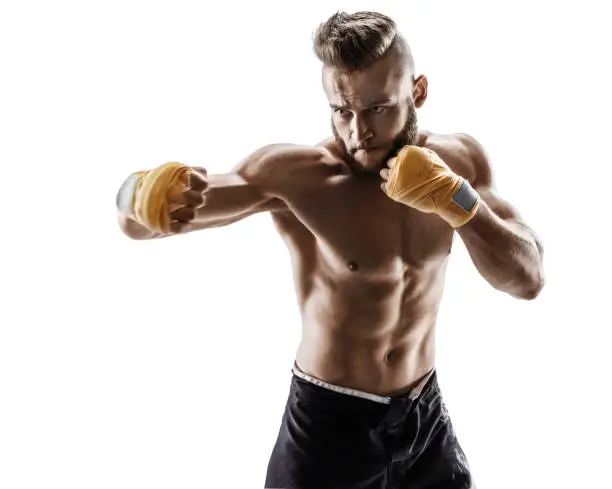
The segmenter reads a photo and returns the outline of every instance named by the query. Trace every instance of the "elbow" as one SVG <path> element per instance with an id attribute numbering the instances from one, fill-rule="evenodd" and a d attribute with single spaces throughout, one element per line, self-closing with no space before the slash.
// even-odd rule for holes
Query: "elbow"
<path id="1" fill-rule="evenodd" d="M 544 280 L 542 279 L 534 286 L 528 289 L 526 295 L 525 293 L 524 299 L 530 301 L 536 299 L 540 294 L 543 288 L 544 284 Z"/>
<path id="2" fill-rule="evenodd" d="M 516 297 L 524 300 L 531 301 L 537 298 L 540 294 L 545 284 L 545 279 L 541 273 L 535 280 L 532 280 L 525 284 L 521 289 L 520 293 Z"/>
<path id="3" fill-rule="evenodd" d="M 537 298 L 540 294 L 545 284 L 545 275 L 543 267 L 543 263 L 542 259 L 543 253 L 543 247 L 540 241 L 536 239 L 536 244 L 538 252 L 538 257 L 537 265 L 533 268 L 535 268 L 535 273 L 531 275 L 531 279 L 529 282 L 529 287 L 526 288 L 525 300 L 533 300 Z"/>
<path id="4" fill-rule="evenodd" d="M 520 300 L 532 301 L 538 297 L 543 289 L 545 284 L 545 277 L 540 265 L 536 270 L 523 270 L 522 273 L 515 274 L 510 278 L 509 276 L 506 281 L 497 283 L 497 288 L 507 293 L 513 297 Z"/>

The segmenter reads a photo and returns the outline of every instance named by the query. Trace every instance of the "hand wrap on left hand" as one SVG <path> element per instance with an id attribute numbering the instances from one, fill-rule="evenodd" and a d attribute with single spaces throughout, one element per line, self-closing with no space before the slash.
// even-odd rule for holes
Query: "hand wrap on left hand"
<path id="1" fill-rule="evenodd" d="M 387 195 L 392 199 L 410 206 L 426 213 L 436 213 L 454 228 L 462 227 L 476 214 L 480 200 L 480 196 L 471 186 L 468 181 L 454 173 L 442 159 L 433 151 L 426 148 L 414 146 L 405 146 L 398 154 L 390 170 L 386 190 Z"/>

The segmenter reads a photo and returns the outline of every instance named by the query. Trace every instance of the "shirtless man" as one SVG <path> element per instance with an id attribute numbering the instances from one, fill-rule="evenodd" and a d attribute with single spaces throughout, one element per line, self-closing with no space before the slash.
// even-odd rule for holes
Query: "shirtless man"
<path id="1" fill-rule="evenodd" d="M 277 143 L 257 150 L 227 174 L 206 175 L 206 169 L 192 169 L 189 191 L 184 193 L 184 207 L 172 213 L 173 225 L 171 234 L 152 233 L 133 219 L 124 204 L 119 216 L 123 232 L 133 239 L 150 239 L 227 225 L 259 212 L 270 212 L 276 228 L 291 252 L 302 323 L 302 337 L 295 360 L 289 396 L 277 440 L 270 459 L 265 487 L 301 488 L 473 488 L 467 461 L 455 436 L 436 381 L 434 331 L 443 288 L 446 267 L 454 236 L 461 236 L 478 271 L 493 287 L 520 299 L 535 299 L 543 285 L 542 248 L 535 233 L 525 224 L 515 209 L 494 192 L 489 161 L 480 144 L 466 134 L 441 135 L 417 129 L 416 111 L 427 99 L 427 77 L 415 75 L 411 51 L 390 18 L 372 11 L 352 14 L 337 13 L 317 28 L 313 47 L 322 64 L 323 86 L 331 106 L 333 138 L 311 147 Z M 464 190 L 477 210 L 464 225 L 453 227 L 433 209 L 416 208 L 387 196 L 389 174 L 399 150 L 407 145 L 433 150 L 448 165 L 449 173 L 469 181 Z"/>

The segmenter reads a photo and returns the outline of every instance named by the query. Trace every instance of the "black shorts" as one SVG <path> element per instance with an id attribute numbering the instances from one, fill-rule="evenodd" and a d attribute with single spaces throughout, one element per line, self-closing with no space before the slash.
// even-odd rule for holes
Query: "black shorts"
<path id="1" fill-rule="evenodd" d="M 473 488 L 467 460 L 458 442 L 442 399 L 434 370 L 417 393 L 411 392 L 389 398 L 374 399 L 361 397 L 336 390 L 315 379 L 304 380 L 302 372 L 294 371 L 287 403 L 277 440 L 268 465 L 265 488 L 306 489 L 392 489 L 396 488 L 461 489 Z"/>

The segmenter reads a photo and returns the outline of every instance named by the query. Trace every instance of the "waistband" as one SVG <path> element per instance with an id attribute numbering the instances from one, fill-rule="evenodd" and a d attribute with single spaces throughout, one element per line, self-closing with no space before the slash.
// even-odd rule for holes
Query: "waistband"
<path id="1" fill-rule="evenodd" d="M 329 383 L 303 372 L 295 362 L 292 368 L 292 373 L 296 376 L 304 380 L 313 384 L 338 393 L 361 398 L 383 404 L 390 404 L 393 396 L 382 396 L 355 389 L 344 387 Z M 413 400 L 417 398 L 435 371 L 435 368 L 428 372 L 422 380 L 407 393 L 409 399 Z"/>

